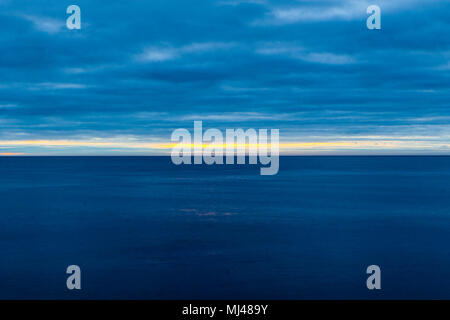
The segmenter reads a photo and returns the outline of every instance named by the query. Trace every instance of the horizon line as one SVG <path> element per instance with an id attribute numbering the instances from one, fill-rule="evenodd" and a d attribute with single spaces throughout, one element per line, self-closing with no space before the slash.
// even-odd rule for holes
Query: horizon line
<path id="1" fill-rule="evenodd" d="M 448 154 L 280 154 L 279 157 L 450 157 L 450 153 Z M 170 158 L 171 155 L 109 155 L 35 155 L 27 155 L 23 154 L 19 155 L 1 155 L 0 153 L 0 158 L 16 158 L 39 157 L 166 157 Z M 245 155 L 246 158 L 250 156 Z"/>

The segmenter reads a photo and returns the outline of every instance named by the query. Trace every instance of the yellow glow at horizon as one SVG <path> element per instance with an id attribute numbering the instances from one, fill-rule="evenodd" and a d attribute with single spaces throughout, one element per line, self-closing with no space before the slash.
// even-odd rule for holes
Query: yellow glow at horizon
<path id="1" fill-rule="evenodd" d="M 217 148 L 228 149 L 245 148 L 252 149 L 264 147 L 270 149 L 272 144 L 264 144 L 225 144 L 208 144 L 204 143 L 200 144 L 164 143 L 147 143 L 134 140 L 129 141 L 119 140 L 110 140 L 92 139 L 90 140 L 18 140 L 0 141 L 0 147 L 22 146 L 55 147 L 88 147 L 109 148 L 136 149 L 149 149 L 168 150 L 176 147 L 196 149 L 204 149 Z M 411 149 L 437 147 L 450 147 L 450 144 L 439 141 L 383 140 L 369 140 L 349 141 L 344 141 L 299 142 L 293 142 L 279 143 L 279 150 L 310 150 L 331 149 L 335 148 L 337 149 L 348 148 L 353 149 L 376 148 L 404 148 Z M 13 152 L 9 154 L 17 154 Z"/>
<path id="2" fill-rule="evenodd" d="M 24 155 L 23 153 L 0 153 L 0 156 L 15 156 Z"/>

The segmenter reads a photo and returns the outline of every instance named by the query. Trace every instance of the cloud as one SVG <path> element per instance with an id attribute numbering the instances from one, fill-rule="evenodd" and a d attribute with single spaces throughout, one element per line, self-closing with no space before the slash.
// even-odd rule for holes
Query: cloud
<path id="1" fill-rule="evenodd" d="M 331 53 L 309 53 L 302 57 L 305 61 L 308 61 L 316 63 L 331 64 L 337 64 L 335 65 L 344 64 L 349 64 L 357 62 L 354 58 L 348 55 L 342 55 Z"/>
<path id="2" fill-rule="evenodd" d="M 358 15 L 362 15 L 362 11 L 357 9 L 362 9 L 362 6 L 358 6 L 350 9 L 348 7 L 318 8 L 275 8 L 271 13 L 274 23 L 286 24 L 299 22 L 300 21 L 324 21 L 332 19 L 350 19 Z"/>
<path id="3" fill-rule="evenodd" d="M 31 85 L 30 89 L 35 90 L 45 89 L 47 90 L 72 89 L 85 89 L 87 85 L 82 84 L 72 83 L 60 83 L 46 82 L 42 82 L 44 83 L 39 83 Z"/>
<path id="4" fill-rule="evenodd" d="M 28 21 L 33 23 L 34 27 L 38 30 L 49 34 L 55 34 L 61 31 L 64 26 L 64 22 L 62 21 L 47 17 L 37 16 L 33 15 L 29 15 L 23 14 L 25 15 L 19 15 L 23 18 Z"/>
<path id="5" fill-rule="evenodd" d="M 395 1 L 387 0 L 380 0 L 376 2 L 364 0 L 330 0 L 320 1 L 306 2 L 299 5 L 291 6 L 286 6 L 268 5 L 268 11 L 264 18 L 256 20 L 251 24 L 255 26 L 274 25 L 285 25 L 297 23 L 336 21 L 342 21 L 365 18 L 367 16 L 366 10 L 370 5 L 377 4 L 382 10 L 382 12 L 393 12 L 399 10 L 403 10 L 415 5 L 419 4 L 423 5 L 424 3 L 417 0 L 399 0 Z M 428 5 L 439 1 L 431 0 Z"/>
<path id="6" fill-rule="evenodd" d="M 448 68 L 450 46 L 448 17 L 450 6 L 449 1 L 378 0 L 382 13 L 382 30 L 373 33 L 365 27 L 367 1 L 321 0 L 307 1 L 227 1 L 219 7 L 217 1 L 202 1 L 192 4 L 175 0 L 118 2 L 106 7 L 98 0 L 82 3 L 83 22 L 90 26 L 74 32 L 65 29 L 66 9 L 55 0 L 47 1 L 48 5 L 22 0 L 17 0 L 1 6 L 0 27 L 9 32 L 0 33 L 0 114 L 0 141 L 50 141 L 59 140 L 89 142 L 85 145 L 50 146 L 37 144 L 12 146 L 8 151 L 30 154 L 145 154 L 163 149 L 127 148 L 128 143 L 164 143 L 175 128 L 190 128 L 195 120 L 204 120 L 204 128 L 279 128 L 284 142 L 307 143 L 356 142 L 373 136 L 372 141 L 401 141 L 409 137 L 412 153 L 444 152 L 444 145 L 450 141 L 450 82 Z M 404 145 L 398 144 L 398 150 L 386 144 L 386 152 L 396 153 Z M 334 147 L 321 144 L 310 150 L 330 150 Z M 355 152 L 366 152 L 360 143 L 354 147 Z M 100 148 L 95 142 L 111 143 Z M 256 28 L 254 21 L 262 22 Z"/>
<path id="7" fill-rule="evenodd" d="M 289 44 L 283 43 L 268 43 L 262 45 L 256 49 L 256 53 L 264 55 L 281 56 L 288 56 L 288 57 L 314 63 L 338 65 L 343 64 L 350 64 L 358 62 L 354 57 L 344 54 L 339 54 L 328 52 L 311 52 L 305 48 Z"/>
<path id="8" fill-rule="evenodd" d="M 228 6 L 238 6 L 243 4 L 247 4 L 264 5 L 268 3 L 268 1 L 264 0 L 226 0 L 222 1 L 219 1 L 218 3 L 219 5 Z"/>
<path id="9" fill-rule="evenodd" d="M 442 71 L 446 71 L 450 70 L 450 62 L 447 63 L 442 65 L 440 65 L 437 67 L 435 68 L 438 70 Z"/>
<path id="10" fill-rule="evenodd" d="M 184 55 L 191 54 L 198 54 L 210 52 L 218 50 L 223 50 L 231 48 L 236 44 L 231 43 L 215 42 L 204 42 L 202 43 L 192 43 L 184 46 L 178 47 L 172 47 L 168 46 L 164 47 L 152 46 L 145 48 L 142 53 L 138 54 L 136 57 L 137 60 L 141 62 L 162 62 L 172 60 L 179 58 Z"/>
<path id="11" fill-rule="evenodd" d="M 197 114 L 181 116 L 179 119 L 181 121 L 192 121 L 200 119 L 204 121 L 229 121 L 240 122 L 247 121 L 268 120 L 277 118 L 277 115 L 257 113 L 258 112 L 231 112 L 233 113 L 209 114 Z"/>
<path id="12" fill-rule="evenodd" d="M 184 53 L 201 53 L 214 51 L 218 50 L 222 50 L 229 49 L 237 45 L 235 43 L 217 42 L 206 42 L 204 43 L 192 43 L 188 45 L 184 46 L 179 49 L 179 52 Z"/>
<path id="13" fill-rule="evenodd" d="M 147 47 L 142 53 L 137 56 L 137 60 L 143 62 L 161 62 L 175 59 L 178 55 L 177 50 L 168 48 L 151 47 Z"/>

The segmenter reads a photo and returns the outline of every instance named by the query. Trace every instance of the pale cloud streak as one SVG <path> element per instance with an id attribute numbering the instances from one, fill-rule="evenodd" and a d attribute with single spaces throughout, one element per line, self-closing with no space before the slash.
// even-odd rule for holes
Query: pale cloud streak
<path id="1" fill-rule="evenodd" d="M 264 5 L 268 4 L 268 1 L 264 0 L 223 0 L 225 1 L 220 1 L 219 0 L 218 5 L 229 6 L 238 6 L 243 4 L 247 4 Z"/>
<path id="2" fill-rule="evenodd" d="M 219 50 L 223 50 L 230 49 L 237 44 L 232 43 L 220 42 L 199 42 L 197 43 L 193 43 L 183 46 L 178 47 L 166 46 L 151 46 L 146 48 L 139 54 L 135 56 L 136 60 L 140 62 L 162 62 L 172 60 L 179 58 L 184 55 L 193 54 L 199 54 Z"/>
<path id="3" fill-rule="evenodd" d="M 281 56 L 286 56 L 292 58 L 314 63 L 336 65 L 352 64 L 357 62 L 356 58 L 352 56 L 344 54 L 340 54 L 329 52 L 312 52 L 305 48 L 300 46 L 294 45 L 287 43 L 267 43 L 261 45 L 257 48 L 255 52 L 262 55 Z"/>
<path id="4" fill-rule="evenodd" d="M 64 20 L 59 20 L 47 17 L 38 16 L 32 15 L 20 15 L 22 18 L 32 23 L 37 30 L 50 34 L 55 34 L 61 31 L 64 26 Z"/>
<path id="5" fill-rule="evenodd" d="M 267 5 L 267 12 L 264 18 L 253 21 L 252 25 L 256 26 L 279 25 L 284 25 L 305 22 L 317 22 L 347 20 L 361 19 L 367 16 L 366 10 L 369 6 L 374 4 L 380 6 L 383 12 L 389 12 L 406 9 L 419 3 L 425 5 L 425 3 L 418 0 L 379 0 L 375 2 L 364 0 L 334 0 L 322 1 L 310 1 L 296 5 L 284 6 Z M 426 2 L 427 6 L 436 1 L 432 0 Z"/>

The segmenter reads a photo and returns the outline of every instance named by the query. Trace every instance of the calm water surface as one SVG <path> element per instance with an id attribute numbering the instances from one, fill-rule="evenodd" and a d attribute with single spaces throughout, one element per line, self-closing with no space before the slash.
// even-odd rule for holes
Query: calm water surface
<path id="1" fill-rule="evenodd" d="M 4 157 L 0 161 L 0 298 L 17 299 L 27 298 L 160 299 L 220 299 L 224 298 L 283 299 L 450 298 L 450 157 L 281 157 L 279 174 L 275 176 L 260 176 L 258 166 L 175 166 L 165 157 Z M 382 271 L 382 290 L 375 292 L 365 289 L 366 266 L 378 264 Z M 66 290 L 66 266 L 78 264 L 82 270 L 82 291 Z"/>

